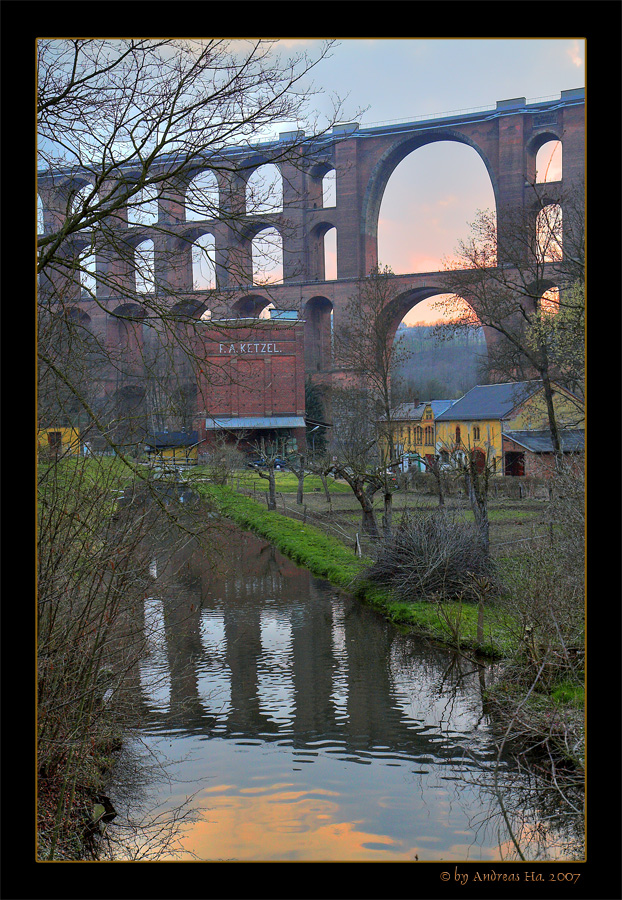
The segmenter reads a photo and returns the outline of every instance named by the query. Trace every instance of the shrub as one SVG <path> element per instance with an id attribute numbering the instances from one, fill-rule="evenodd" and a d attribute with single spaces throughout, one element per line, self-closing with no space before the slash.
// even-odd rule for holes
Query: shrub
<path id="1" fill-rule="evenodd" d="M 365 573 L 365 577 L 374 583 L 391 588 L 396 599 L 404 601 L 429 600 L 467 595 L 472 588 L 474 575 L 491 576 L 492 565 L 480 532 L 476 527 L 454 519 L 451 515 L 440 511 L 434 514 L 405 518 L 393 538 L 383 544 L 376 560 Z"/>

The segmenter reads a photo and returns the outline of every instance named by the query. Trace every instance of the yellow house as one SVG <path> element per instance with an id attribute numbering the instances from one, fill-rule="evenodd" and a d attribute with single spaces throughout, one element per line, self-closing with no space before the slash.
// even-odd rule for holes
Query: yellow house
<path id="1" fill-rule="evenodd" d="M 434 457 L 436 450 L 436 417 L 447 410 L 456 400 L 433 400 L 424 402 L 404 403 L 397 406 L 392 412 L 393 441 L 397 454 L 403 461 L 402 466 L 404 470 L 415 468 L 421 470 L 425 468 L 425 457 Z"/>
<path id="2" fill-rule="evenodd" d="M 482 465 L 488 453 L 493 472 L 500 474 L 520 474 L 514 471 L 506 472 L 504 453 L 504 439 L 513 433 L 536 432 L 546 432 L 549 426 L 543 387 L 541 380 L 524 382 L 517 382 L 475 386 L 436 419 L 436 451 L 442 459 L 448 460 L 451 452 L 462 447 L 481 454 Z M 578 430 L 584 427 L 584 415 L 582 405 L 578 398 L 560 386 L 554 385 L 553 402 L 560 427 Z"/>
<path id="3" fill-rule="evenodd" d="M 71 427 L 59 426 L 51 426 L 51 427 L 39 429 L 37 439 L 38 449 L 44 451 L 48 451 L 58 456 L 68 454 L 74 455 L 79 453 L 81 448 L 79 430 Z"/>

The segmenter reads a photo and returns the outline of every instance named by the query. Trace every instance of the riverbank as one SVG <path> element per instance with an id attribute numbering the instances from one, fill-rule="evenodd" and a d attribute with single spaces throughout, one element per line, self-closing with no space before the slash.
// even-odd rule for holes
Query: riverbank
<path id="1" fill-rule="evenodd" d="M 478 635 L 478 610 L 474 604 L 446 601 L 439 603 L 422 602 L 414 600 L 407 603 L 395 600 L 389 591 L 372 584 L 365 577 L 365 572 L 372 562 L 371 558 L 357 555 L 340 540 L 315 526 L 297 521 L 276 511 L 269 511 L 260 503 L 229 488 L 201 482 L 195 489 L 215 506 L 220 514 L 235 521 L 239 526 L 267 539 L 285 555 L 314 574 L 349 592 L 374 608 L 397 626 L 417 632 L 429 639 L 451 645 L 464 652 L 475 652 L 483 657 L 496 658 L 508 656 L 516 647 L 507 626 L 507 612 L 492 606 L 486 610 L 483 641 Z"/>

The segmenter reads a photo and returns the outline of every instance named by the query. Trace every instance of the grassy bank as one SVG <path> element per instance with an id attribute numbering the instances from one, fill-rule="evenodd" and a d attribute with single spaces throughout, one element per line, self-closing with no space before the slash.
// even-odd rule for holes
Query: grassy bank
<path id="1" fill-rule="evenodd" d="M 396 625 L 422 633 L 429 638 L 493 657 L 505 656 L 512 652 L 513 646 L 507 627 L 506 614 L 492 606 L 486 610 L 483 643 L 478 643 L 477 636 L 478 611 L 474 604 L 445 601 L 441 603 L 410 601 L 406 603 L 395 600 L 390 592 L 366 581 L 364 575 L 372 559 L 355 556 L 353 548 L 315 526 L 301 523 L 276 511 L 269 511 L 260 503 L 229 488 L 204 483 L 198 486 L 199 492 L 210 500 L 222 515 L 233 520 L 242 528 L 253 532 L 269 540 L 285 555 L 314 574 L 353 594 L 380 612 Z"/>

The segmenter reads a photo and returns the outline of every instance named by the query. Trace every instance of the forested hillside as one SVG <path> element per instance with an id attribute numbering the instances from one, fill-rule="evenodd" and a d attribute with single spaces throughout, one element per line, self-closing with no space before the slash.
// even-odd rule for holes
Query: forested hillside
<path id="1" fill-rule="evenodd" d="M 396 336 L 400 349 L 397 362 L 392 373 L 392 403 L 414 400 L 455 399 L 460 397 L 476 384 L 485 382 L 486 346 L 483 330 L 479 329 L 467 334 L 440 337 L 436 326 L 420 324 L 409 326 L 401 324 Z"/>

